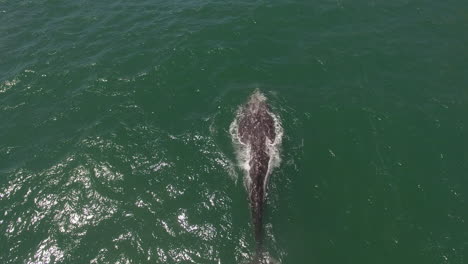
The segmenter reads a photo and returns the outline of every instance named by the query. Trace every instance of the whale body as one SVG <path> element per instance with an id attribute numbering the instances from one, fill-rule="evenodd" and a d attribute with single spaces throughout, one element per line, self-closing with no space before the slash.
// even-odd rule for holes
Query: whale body
<path id="1" fill-rule="evenodd" d="M 282 131 L 279 119 L 272 112 L 266 98 L 260 91 L 256 90 L 250 97 L 247 103 L 239 108 L 236 118 L 231 125 L 230 131 L 234 142 L 238 147 L 238 157 L 242 167 L 245 172 L 245 185 L 248 193 L 257 252 L 255 258 L 257 259 L 261 257 L 263 240 L 263 215 L 265 204 L 266 193 L 268 180 L 273 168 L 279 166 L 279 148 L 281 141 Z"/>

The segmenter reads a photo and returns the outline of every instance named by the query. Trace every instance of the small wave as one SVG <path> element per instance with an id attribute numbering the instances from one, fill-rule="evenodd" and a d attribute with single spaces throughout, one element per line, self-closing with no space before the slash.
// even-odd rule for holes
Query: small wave
<path id="1" fill-rule="evenodd" d="M 14 79 L 10 81 L 8 80 L 1 84 L 0 85 L 0 94 L 3 93 L 7 92 L 9 90 L 20 82 L 20 80 L 15 78 L 16 79 Z"/>

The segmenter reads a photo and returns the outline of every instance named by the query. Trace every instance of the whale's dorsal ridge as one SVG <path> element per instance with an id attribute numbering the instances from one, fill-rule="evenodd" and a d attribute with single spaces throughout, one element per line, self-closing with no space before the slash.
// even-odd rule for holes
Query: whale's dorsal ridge
<path id="1" fill-rule="evenodd" d="M 255 238 L 257 245 L 257 251 L 261 251 L 263 236 L 263 213 L 267 187 L 268 179 L 274 167 L 278 166 L 280 161 L 279 154 L 279 150 L 281 142 L 282 130 L 279 119 L 273 112 L 268 104 L 266 96 L 257 88 L 250 96 L 245 104 L 239 108 L 237 115 L 230 128 L 230 132 L 234 143 L 238 147 L 237 152 L 240 165 L 244 169 L 246 178 L 245 182 L 248 193 L 254 230 Z"/>

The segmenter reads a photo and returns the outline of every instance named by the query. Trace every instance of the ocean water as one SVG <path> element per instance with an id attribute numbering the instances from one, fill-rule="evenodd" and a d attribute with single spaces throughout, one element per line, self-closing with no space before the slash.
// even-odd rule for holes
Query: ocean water
<path id="1" fill-rule="evenodd" d="M 251 1 L 201 0 L 175 1 L 0 0 L 0 263 L 249 263 L 255 247 L 246 191 L 228 130 L 237 110 L 257 87 L 265 94 L 284 129 L 280 166 L 271 174 L 265 216 L 265 251 L 279 263 L 351 264 L 356 263 L 468 263 L 468 160 L 467 119 L 468 107 L 468 2 L 459 0 L 436 1 L 426 0 L 308 0 Z"/>

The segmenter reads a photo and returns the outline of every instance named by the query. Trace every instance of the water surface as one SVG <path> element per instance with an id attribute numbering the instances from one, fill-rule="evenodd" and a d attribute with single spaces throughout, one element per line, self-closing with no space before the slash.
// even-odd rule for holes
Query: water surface
<path id="1" fill-rule="evenodd" d="M 466 263 L 468 256 L 467 158 L 468 4 L 463 1 L 398 0 L 230 1 L 77 1 L 38 0 L 22 1 L 0 0 L 0 263 L 246 263 L 255 249 L 247 199 L 228 129 L 240 104 L 257 88 L 263 91 L 282 120 L 284 131 L 281 166 L 271 175 L 265 221 L 267 251 L 281 263 L 412 263 Z"/>

